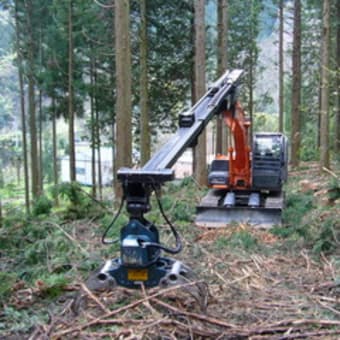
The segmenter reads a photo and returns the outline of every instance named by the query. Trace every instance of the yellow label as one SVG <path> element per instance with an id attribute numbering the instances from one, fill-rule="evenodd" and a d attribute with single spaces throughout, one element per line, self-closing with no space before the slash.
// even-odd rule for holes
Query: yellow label
<path id="1" fill-rule="evenodd" d="M 148 280 L 148 270 L 146 269 L 128 269 L 128 280 L 131 281 L 144 281 Z"/>

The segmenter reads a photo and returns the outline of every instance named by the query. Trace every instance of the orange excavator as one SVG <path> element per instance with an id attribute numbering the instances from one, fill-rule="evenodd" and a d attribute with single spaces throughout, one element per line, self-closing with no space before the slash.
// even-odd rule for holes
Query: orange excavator
<path id="1" fill-rule="evenodd" d="M 250 121 L 245 117 L 245 113 L 239 102 L 236 102 L 231 109 L 223 111 L 222 115 L 225 123 L 229 128 L 231 134 L 235 139 L 235 144 L 228 147 L 228 156 L 218 154 L 212 165 L 213 168 L 226 166 L 228 169 L 228 173 L 223 173 L 224 176 L 216 177 L 214 172 L 211 172 L 208 179 L 210 186 L 217 189 L 242 189 L 251 187 L 251 168 L 250 166 L 251 162 L 250 157 L 251 149 L 248 142 L 248 132 L 250 125 Z"/>
<path id="2" fill-rule="evenodd" d="M 210 167 L 210 171 L 208 176 L 209 192 L 202 200 L 197 208 L 196 224 L 205 227 L 218 227 L 225 226 L 233 222 L 249 223 L 253 225 L 270 226 L 281 223 L 281 215 L 284 203 L 284 196 L 281 188 L 287 177 L 287 139 L 282 133 L 256 133 L 251 146 L 249 135 L 251 124 L 239 102 L 235 101 L 228 109 L 223 110 L 222 115 L 225 125 L 229 128 L 230 144 L 226 155 L 218 154 Z"/>
<path id="3" fill-rule="evenodd" d="M 197 207 L 196 224 L 201 226 L 216 227 L 227 225 L 232 221 L 256 224 L 273 224 L 280 223 L 283 202 L 282 185 L 287 175 L 287 140 L 281 133 L 261 133 L 255 134 L 252 146 L 249 141 L 249 132 L 250 124 L 236 98 L 237 90 L 243 70 L 234 70 L 225 72 L 190 110 L 179 114 L 179 127 L 176 134 L 154 154 L 148 162 L 140 169 L 122 168 L 118 170 L 117 177 L 122 186 L 123 195 L 119 211 L 105 232 L 102 239 L 103 243 L 112 243 L 116 241 L 107 238 L 108 233 L 117 220 L 124 205 L 130 220 L 120 230 L 120 257 L 108 260 L 95 276 L 94 281 L 100 285 L 112 287 L 118 285 L 130 288 L 139 288 L 141 284 L 147 287 L 175 285 L 190 280 L 190 269 L 180 261 L 166 256 L 162 256 L 162 252 L 173 254 L 179 253 L 182 248 L 180 236 L 165 214 L 158 194 L 163 184 L 175 179 L 173 166 L 186 149 L 196 145 L 198 137 L 214 117 L 222 115 L 225 123 L 229 128 L 232 142 L 225 156 L 220 155 L 212 162 L 208 179 L 210 190 Z M 176 243 L 173 248 L 161 242 L 158 227 L 148 220 L 146 214 L 151 210 L 150 197 L 154 193 L 161 213 L 169 226 Z"/>

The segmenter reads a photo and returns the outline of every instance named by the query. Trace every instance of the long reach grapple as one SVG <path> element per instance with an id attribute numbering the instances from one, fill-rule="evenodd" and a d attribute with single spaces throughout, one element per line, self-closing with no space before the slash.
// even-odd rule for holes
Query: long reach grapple
<path id="1" fill-rule="evenodd" d="M 96 279 L 104 285 L 118 285 L 130 288 L 137 288 L 142 284 L 146 287 L 173 285 L 187 280 L 190 275 L 190 269 L 179 261 L 169 257 L 162 256 L 162 252 L 173 254 L 180 252 L 182 247 L 180 237 L 171 223 L 164 214 L 158 195 L 159 190 L 164 183 L 174 179 L 174 172 L 171 168 L 187 148 L 195 146 L 198 138 L 211 119 L 217 115 L 223 115 L 225 121 L 234 137 L 234 146 L 230 146 L 227 155 L 219 155 L 210 167 L 209 182 L 211 189 L 207 197 L 203 199 L 197 210 L 197 225 L 216 226 L 228 223 L 240 217 L 249 222 L 257 213 L 262 214 L 269 211 L 272 216 L 266 219 L 278 221 L 278 213 L 282 208 L 282 184 L 286 175 L 286 138 L 280 134 L 256 134 L 252 153 L 247 138 L 248 123 L 237 101 L 237 92 L 242 70 L 226 71 L 209 89 L 205 94 L 190 110 L 179 115 L 179 127 L 177 133 L 140 169 L 122 168 L 118 170 L 117 177 L 122 186 L 123 194 L 121 209 L 125 204 L 130 220 L 120 231 L 120 258 L 108 260 L 96 275 Z M 145 214 L 151 209 L 150 196 L 154 191 L 160 209 L 176 240 L 176 246 L 172 249 L 161 243 L 157 227 L 146 219 Z M 104 244 L 106 234 L 103 238 Z"/>

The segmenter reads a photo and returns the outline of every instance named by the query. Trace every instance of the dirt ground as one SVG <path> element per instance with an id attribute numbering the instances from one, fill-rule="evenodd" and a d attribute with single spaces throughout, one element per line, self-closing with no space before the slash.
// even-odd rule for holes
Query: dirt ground
<path id="1" fill-rule="evenodd" d="M 316 261 L 305 249 L 297 252 L 283 244 L 279 238 L 264 230 L 255 230 L 247 226 L 238 226 L 227 229 L 209 230 L 195 230 L 191 235 L 191 239 L 185 239 L 185 249 L 180 259 L 192 268 L 196 275 L 195 279 L 173 287 L 133 290 L 119 288 L 104 292 L 90 292 L 82 281 L 68 286 L 67 291 L 57 299 L 47 310 L 49 314 L 48 323 L 35 325 L 28 339 L 65 339 L 71 338 L 88 339 L 283 339 L 340 339 L 340 276 L 338 258 L 322 257 Z M 256 238 L 259 252 L 224 248 L 215 242 L 241 230 L 245 230 Z M 28 298 L 28 304 L 36 303 L 38 308 L 40 286 L 29 290 L 19 287 L 13 295 L 13 299 L 24 301 L 24 297 Z"/>
<path id="2" fill-rule="evenodd" d="M 81 279 L 67 286 L 62 294 L 47 305 L 40 300 L 42 288 L 38 282 L 34 288 L 20 286 L 14 287 L 10 303 L 19 309 L 38 308 L 45 310 L 48 315 L 45 322 L 39 322 L 26 334 L 7 334 L 3 339 L 102 339 L 285 339 L 340 339 L 340 250 L 329 254 L 316 255 L 297 240 L 288 241 L 267 230 L 255 229 L 246 225 L 239 225 L 221 229 L 199 229 L 191 225 L 180 226 L 184 241 L 184 251 L 176 256 L 193 270 L 194 277 L 176 286 L 160 288 L 133 290 L 118 288 L 109 291 L 99 292 L 90 291 Z M 80 241 L 88 242 L 90 252 L 92 247 L 100 247 L 100 240 L 86 234 L 86 226 L 78 224 L 77 229 L 83 232 L 72 236 L 75 242 Z"/>

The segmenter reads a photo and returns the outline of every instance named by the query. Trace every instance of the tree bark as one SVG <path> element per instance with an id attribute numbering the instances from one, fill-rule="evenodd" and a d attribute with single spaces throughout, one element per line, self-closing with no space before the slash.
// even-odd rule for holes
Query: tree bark
<path id="1" fill-rule="evenodd" d="M 254 67 L 255 69 L 254 60 L 254 54 L 253 47 L 249 50 L 250 55 L 249 76 L 249 98 L 248 105 L 249 115 L 250 127 L 248 131 L 249 137 L 250 145 L 252 145 L 253 137 L 253 117 L 254 103 L 253 96 L 254 76 Z M 255 38 L 252 31 L 252 40 L 255 39 Z"/>
<path id="2" fill-rule="evenodd" d="M 18 65 L 18 71 L 19 85 L 20 97 L 21 119 L 22 142 L 23 146 L 22 150 L 24 165 L 24 174 L 25 196 L 25 201 L 26 213 L 29 214 L 30 210 L 30 204 L 29 181 L 28 156 L 27 149 L 26 112 L 25 107 L 25 96 L 23 75 L 22 64 L 22 54 L 20 46 L 20 33 L 18 13 L 18 5 L 16 0 L 15 2 L 15 19 L 16 41 L 16 45 Z"/>
<path id="3" fill-rule="evenodd" d="M 132 135 L 131 112 L 131 56 L 129 30 L 130 23 L 129 16 L 130 9 L 129 0 L 115 0 L 115 42 L 116 64 L 116 122 L 117 126 L 116 135 L 117 140 L 116 147 L 116 164 L 117 170 L 121 167 L 131 166 Z M 116 197 L 121 197 L 122 194 L 121 187 L 118 182 L 115 188 Z"/>
<path id="4" fill-rule="evenodd" d="M 2 206 L 1 197 L 0 199 L 0 228 L 2 228 L 3 224 L 3 219 L 2 210 Z"/>
<path id="5" fill-rule="evenodd" d="M 95 199 L 97 195 L 96 184 L 96 135 L 95 130 L 94 99 L 95 94 L 94 87 L 94 67 L 93 56 L 91 56 L 90 65 L 90 84 L 91 88 L 90 93 L 90 110 L 91 132 L 91 160 L 92 188 L 92 195 Z"/>
<path id="6" fill-rule="evenodd" d="M 112 170 L 115 175 L 116 171 L 116 148 L 115 143 L 116 145 L 116 135 L 115 130 L 116 128 L 115 109 L 113 105 L 111 107 L 111 132 L 112 152 Z M 113 60 L 110 64 L 110 80 L 112 91 L 112 97 L 114 100 L 114 90 L 115 86 L 114 75 L 114 62 Z M 112 178 L 112 185 L 113 189 L 116 187 L 115 182 L 116 184 L 116 180 L 113 174 Z M 114 28 L 114 25 L 112 25 L 112 32 Z"/>
<path id="7" fill-rule="evenodd" d="M 322 38 L 321 61 L 321 88 L 320 125 L 320 170 L 322 171 L 323 168 L 329 168 L 330 164 L 329 147 L 329 65 L 330 32 L 330 4 L 329 0 L 323 0 Z"/>
<path id="8" fill-rule="evenodd" d="M 99 199 L 102 200 L 102 186 L 103 188 L 102 179 L 102 174 L 101 155 L 101 143 L 100 132 L 99 117 L 99 113 L 97 107 L 97 105 L 95 111 L 96 126 L 96 130 L 97 150 L 97 156 L 98 162 L 97 160 L 98 170 L 98 185 L 99 195 Z"/>
<path id="9" fill-rule="evenodd" d="M 95 122 L 94 126 L 95 130 L 95 144 L 97 151 L 97 165 L 98 179 L 98 183 L 99 199 L 102 200 L 102 181 L 101 160 L 101 155 L 100 151 L 101 147 L 100 128 L 99 115 L 98 104 L 97 95 L 95 95 L 94 98 L 94 102 Z M 94 59 L 94 84 L 96 90 L 97 88 L 97 70 L 96 59 Z M 97 91 L 94 92 L 97 93 Z"/>
<path id="10" fill-rule="evenodd" d="M 44 188 L 43 187 L 43 154 L 43 120 L 42 99 L 42 90 L 40 86 L 39 85 L 38 99 L 39 107 L 38 128 L 39 126 L 38 133 L 38 139 L 39 161 L 39 184 L 41 192 L 43 192 Z M 42 28 L 40 24 L 39 31 L 39 66 L 42 67 L 43 65 L 43 59 L 42 38 Z"/>
<path id="11" fill-rule="evenodd" d="M 336 96 L 335 100 L 336 104 L 335 119 L 335 138 L 334 149 L 336 154 L 340 154 L 340 20 L 339 22 L 340 14 L 340 1 L 337 1 L 337 5 L 336 6 L 337 10 L 337 14 L 336 19 L 337 17 L 336 34 Z"/>
<path id="12" fill-rule="evenodd" d="M 32 195 L 34 199 L 38 197 L 41 193 L 39 182 L 40 175 L 39 174 L 40 169 L 39 166 L 39 160 L 37 140 L 36 117 L 35 92 L 35 85 L 34 52 L 35 46 L 34 42 L 33 31 L 33 26 L 32 22 L 33 16 L 33 5 L 31 0 L 26 0 L 27 20 L 28 46 L 28 69 L 27 73 L 28 83 L 28 100 L 30 136 L 30 145 L 31 167 L 31 185 Z"/>
<path id="13" fill-rule="evenodd" d="M 43 122 L 42 103 L 42 92 L 40 88 L 39 91 L 39 96 L 38 94 L 39 102 L 39 119 L 38 117 L 39 125 L 38 141 L 39 159 L 39 183 L 41 190 L 42 193 L 43 191 Z"/>
<path id="14" fill-rule="evenodd" d="M 283 36 L 284 30 L 284 0 L 280 0 L 279 3 L 279 127 L 278 125 L 279 132 L 283 132 L 284 110 L 284 57 L 283 44 L 284 34 Z"/>
<path id="15" fill-rule="evenodd" d="M 55 98 L 53 94 L 52 101 L 52 139 L 53 159 L 53 174 L 54 186 L 57 187 L 59 182 L 58 173 L 58 160 L 57 139 L 57 130 L 56 115 Z M 55 205 L 58 206 L 59 204 L 58 195 L 56 195 L 54 199 Z"/>
<path id="16" fill-rule="evenodd" d="M 195 101 L 196 103 L 205 92 L 205 25 L 204 21 L 205 15 L 205 0 L 196 0 L 194 3 L 194 16 L 195 38 L 195 54 L 194 59 L 195 67 L 195 80 L 194 93 Z M 194 163 L 195 161 L 194 169 L 195 171 L 194 176 L 197 182 L 201 185 L 206 185 L 207 181 L 206 138 L 206 131 L 204 130 L 198 138 L 197 144 L 194 150 Z"/>
<path id="17" fill-rule="evenodd" d="M 68 107 L 69 131 L 68 129 L 69 135 L 69 153 L 70 179 L 71 183 L 76 181 L 76 163 L 75 154 L 74 121 L 74 113 L 73 96 L 74 96 L 73 92 L 74 88 L 73 79 L 73 53 L 74 55 L 73 46 L 73 0 L 69 0 L 68 3 Z"/>
<path id="18" fill-rule="evenodd" d="M 294 5 L 294 17 L 293 40 L 292 70 L 293 77 L 292 82 L 292 106 L 291 119 L 292 123 L 291 134 L 291 163 L 293 167 L 297 167 L 299 163 L 300 135 L 300 103 L 301 97 L 300 93 L 301 89 L 301 5 L 300 0 L 295 0 Z"/>
<path id="19" fill-rule="evenodd" d="M 150 131 L 149 124 L 148 91 L 148 74 L 147 57 L 148 51 L 147 28 L 146 4 L 146 0 L 140 0 L 140 15 L 141 19 L 140 34 L 140 99 L 141 121 L 141 126 L 140 130 L 141 138 L 141 165 L 144 165 L 150 158 Z"/>
<path id="20" fill-rule="evenodd" d="M 228 0 L 218 0 L 218 6 L 217 10 L 218 22 L 217 26 L 218 34 L 217 41 L 218 39 L 217 54 L 217 69 L 218 77 L 222 75 L 226 71 L 227 67 L 227 39 L 228 27 L 227 23 L 228 17 Z M 216 154 L 226 154 L 227 150 L 227 129 L 223 122 L 222 116 L 218 116 L 216 122 Z"/>

